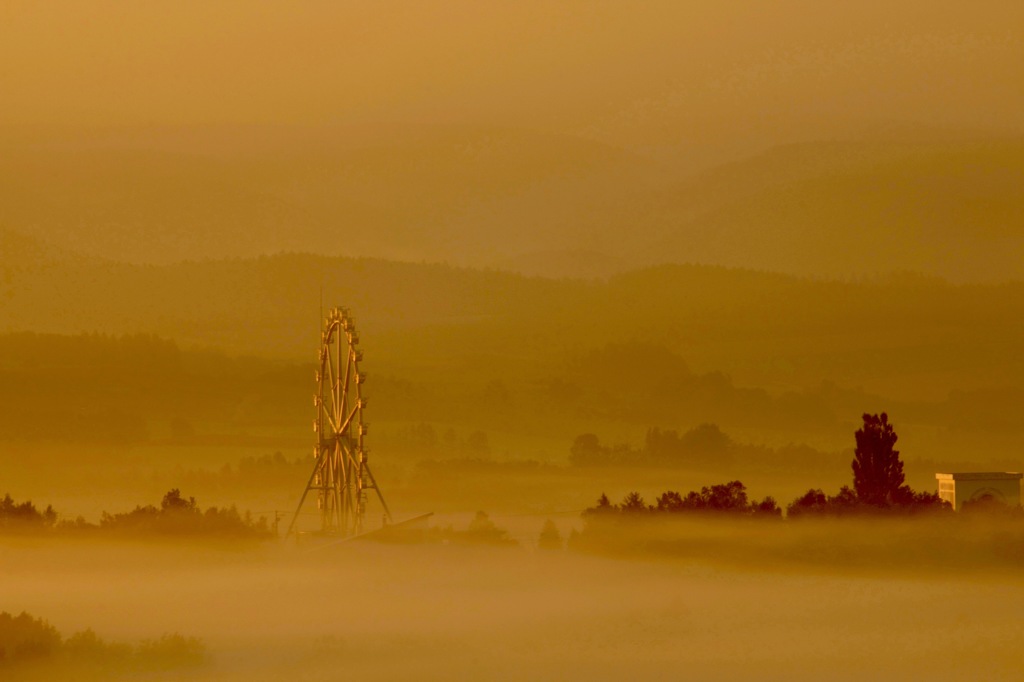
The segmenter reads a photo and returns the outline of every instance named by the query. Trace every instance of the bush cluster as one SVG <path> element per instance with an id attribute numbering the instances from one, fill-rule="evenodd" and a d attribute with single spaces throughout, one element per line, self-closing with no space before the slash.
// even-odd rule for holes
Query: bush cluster
<path id="1" fill-rule="evenodd" d="M 10 494 L 6 494 L 0 502 L 0 530 L 7 531 L 35 531 L 53 528 L 57 522 L 57 513 L 51 506 L 47 506 L 45 510 L 40 511 L 29 501 L 18 504 L 14 501 Z"/>
<path id="2" fill-rule="evenodd" d="M 113 673 L 124 673 L 176 669 L 201 665 L 207 658 L 207 649 L 200 639 L 175 634 L 166 634 L 159 638 L 132 644 L 106 642 L 90 629 L 73 634 L 65 639 L 55 628 L 46 621 L 23 612 L 16 616 L 6 612 L 0 612 L 0 671 L 18 666 L 61 663 L 69 664 L 77 672 L 97 669 Z"/>
<path id="3" fill-rule="evenodd" d="M 0 502 L 0 532 L 25 533 L 79 533 L 84 532 L 147 536 L 206 536 L 259 539 L 273 536 L 265 517 L 254 520 L 249 513 L 241 514 L 236 507 L 210 507 L 203 511 L 193 497 L 184 497 L 176 487 L 164 495 L 159 507 L 151 505 L 137 506 L 132 511 L 112 514 L 104 511 L 98 524 L 91 524 L 81 517 L 71 520 L 58 520 L 59 514 L 50 506 L 40 512 L 31 501 L 16 504 L 8 493 Z"/>

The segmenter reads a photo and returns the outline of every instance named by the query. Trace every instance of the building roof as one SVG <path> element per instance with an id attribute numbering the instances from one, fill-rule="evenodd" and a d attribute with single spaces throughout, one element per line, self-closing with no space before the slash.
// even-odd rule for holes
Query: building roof
<path id="1" fill-rule="evenodd" d="M 936 479 L 945 480 L 1010 480 L 1014 479 L 1019 480 L 1024 477 L 1024 473 L 1016 472 L 959 472 L 955 473 L 935 473 Z"/>

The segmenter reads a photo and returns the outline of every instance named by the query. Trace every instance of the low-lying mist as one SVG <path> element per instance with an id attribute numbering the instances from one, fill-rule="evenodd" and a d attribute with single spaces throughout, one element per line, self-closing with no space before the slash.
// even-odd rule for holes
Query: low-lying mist
<path id="1" fill-rule="evenodd" d="M 342 673 L 366 679 L 746 679 L 1017 679 L 1018 618 L 1024 597 L 1019 576 L 979 569 L 957 573 L 923 570 L 914 577 L 889 569 L 883 552 L 869 572 L 788 566 L 780 561 L 719 564 L 713 545 L 687 560 L 621 560 L 567 552 L 432 546 L 385 546 L 355 541 L 316 549 L 276 546 L 245 550 L 83 542 L 4 542 L 0 547 L 0 605 L 46 618 L 63 633 L 89 628 L 113 641 L 136 641 L 174 632 L 200 638 L 210 651 L 210 660 L 201 667 L 167 673 L 164 679 L 219 680 L 336 679 Z M 828 533 L 800 535 L 811 549 L 829 545 Z M 856 541 L 870 545 L 873 530 L 870 524 L 856 527 Z M 725 533 L 739 546 L 753 539 L 732 529 Z"/>

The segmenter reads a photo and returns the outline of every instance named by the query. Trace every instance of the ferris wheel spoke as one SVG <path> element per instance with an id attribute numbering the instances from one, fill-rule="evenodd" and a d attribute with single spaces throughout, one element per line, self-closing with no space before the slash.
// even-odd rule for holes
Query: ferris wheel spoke
<path id="1" fill-rule="evenodd" d="M 349 427 L 352 423 L 354 418 L 360 413 L 362 405 L 358 400 L 356 404 L 348 415 L 338 431 L 342 433 L 346 432 Z"/>
<path id="2" fill-rule="evenodd" d="M 340 422 L 347 410 L 348 400 L 347 384 L 343 381 L 339 387 L 339 391 L 340 397 L 337 406 L 336 414 Z"/>
<path id="3" fill-rule="evenodd" d="M 332 405 L 321 405 L 321 411 L 325 420 L 332 428 L 334 432 L 338 432 L 338 422 L 333 405 L 333 399 L 330 401 Z"/>
<path id="4" fill-rule="evenodd" d="M 341 376 L 342 372 L 338 364 L 338 375 L 332 390 L 332 407 L 335 423 L 340 424 L 344 415 L 346 407 L 346 400 L 343 380 Z"/>
<path id="5" fill-rule="evenodd" d="M 338 399 L 338 420 L 345 414 L 345 410 L 348 406 L 348 379 L 342 379 L 338 387 L 338 395 L 340 396 Z M 348 367 L 345 371 L 346 378 L 348 374 Z"/>
<path id="6" fill-rule="evenodd" d="M 348 351 L 345 357 L 345 395 L 347 395 L 352 384 L 352 377 L 359 373 L 359 369 L 355 364 L 355 350 L 352 346 L 352 338 L 348 336 L 348 342 L 349 344 Z"/>
<path id="7" fill-rule="evenodd" d="M 338 400 L 338 408 L 335 413 L 337 416 L 339 423 L 344 424 L 347 420 L 345 418 L 345 414 L 348 410 L 348 395 L 343 392 L 340 400 Z M 343 425 L 340 430 L 344 431 L 345 429 Z"/>
<path id="8" fill-rule="evenodd" d="M 334 434 L 339 434 L 343 431 L 338 425 L 337 421 L 334 416 L 334 415 L 328 412 L 325 412 L 325 415 L 332 429 Z"/>
<path id="9" fill-rule="evenodd" d="M 332 402 L 332 407 L 335 397 L 335 389 L 337 381 L 333 360 L 330 353 L 329 344 L 324 352 L 326 356 L 328 371 L 328 376 L 330 391 Z"/>
<path id="10" fill-rule="evenodd" d="M 338 391 L 341 396 L 341 400 L 342 408 L 344 408 L 345 398 L 348 393 L 348 375 L 349 367 L 348 358 L 346 357 L 343 364 L 341 360 L 341 334 L 339 331 L 338 336 L 338 375 L 342 374 L 341 369 L 343 365 L 345 369 L 344 376 L 341 380 L 341 389 Z"/>

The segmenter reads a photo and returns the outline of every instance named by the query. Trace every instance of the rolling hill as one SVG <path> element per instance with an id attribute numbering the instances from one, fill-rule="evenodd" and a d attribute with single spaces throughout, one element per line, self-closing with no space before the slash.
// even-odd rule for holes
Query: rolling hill
<path id="1" fill-rule="evenodd" d="M 433 128 L 365 137 L 355 129 L 268 139 L 261 144 L 192 144 L 161 138 L 117 142 L 7 145 L 0 159 L 0 224 L 65 249 L 125 262 L 166 264 L 188 260 L 247 258 L 286 252 L 492 267 L 534 275 L 593 278 L 664 263 L 719 265 L 829 278 L 912 270 L 961 282 L 1024 279 L 1024 141 L 1018 138 L 983 138 L 933 131 L 898 141 L 890 136 L 788 145 L 688 178 L 640 155 L 575 137 L 506 129 Z"/>
<path id="2" fill-rule="evenodd" d="M 77 258 L 39 268 L 7 270 L 0 306 L 0 331 L 143 333 L 173 338 L 189 347 L 219 347 L 229 352 L 301 360 L 316 347 L 321 289 L 326 303 L 350 306 L 378 358 L 392 374 L 480 382 L 489 380 L 546 381 L 565 363 L 558 357 L 613 343 L 640 341 L 663 345 L 682 355 L 697 372 L 723 370 L 740 382 L 779 391 L 808 388 L 826 379 L 895 397 L 925 397 L 954 388 L 973 389 L 996 385 L 1024 385 L 1024 365 L 1019 354 L 1024 338 L 1017 322 L 1022 316 L 1021 284 L 955 285 L 924 276 L 890 276 L 859 281 L 820 280 L 743 270 L 691 265 L 660 266 L 614 276 L 605 281 L 557 280 L 442 265 L 292 254 L 266 257 L 160 265 L 137 265 Z M 628 381 L 630 358 L 617 371 Z"/>
<path id="3" fill-rule="evenodd" d="M 746 162 L 725 167 L 662 194 L 658 211 L 666 222 L 676 221 L 669 233 L 653 244 L 646 257 L 677 261 L 695 261 L 829 277 L 867 275 L 903 270 L 927 273 L 961 281 L 993 281 L 1024 278 L 1024 162 L 1024 139 L 1004 140 L 901 143 L 819 143 L 781 147 Z"/>
<path id="4" fill-rule="evenodd" d="M 616 226 L 600 218 L 616 193 L 637 194 L 656 176 L 654 165 L 626 152 L 576 138 L 501 130 L 431 130 L 411 138 L 364 141 L 354 133 L 289 146 L 225 151 L 156 148 L 153 140 L 139 146 L 23 146 L 5 150 L 0 160 L 0 223 L 81 252 L 130 262 L 163 263 L 194 259 L 249 257 L 295 250 L 326 255 L 481 263 L 538 249 L 572 249 L 599 233 L 606 243 Z"/>

